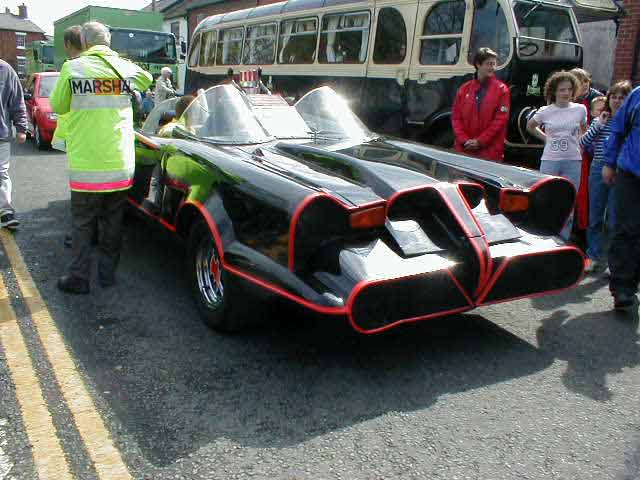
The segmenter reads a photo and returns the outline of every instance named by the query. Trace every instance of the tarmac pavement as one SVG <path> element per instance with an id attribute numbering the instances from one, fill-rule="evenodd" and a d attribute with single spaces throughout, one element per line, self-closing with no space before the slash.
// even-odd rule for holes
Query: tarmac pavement
<path id="1" fill-rule="evenodd" d="M 62 245 L 70 224 L 65 155 L 52 152 L 39 152 L 30 143 L 16 148 L 12 172 L 15 205 L 22 227 L 11 239 L 0 231 L 0 276 L 6 285 L 5 311 L 13 313 L 27 353 L 20 361 L 17 348 L 0 347 L 0 479 L 31 480 L 57 460 L 51 452 L 64 451 L 64 458 L 57 459 L 71 478 L 84 479 L 351 479 L 533 479 L 628 480 L 640 478 L 640 353 L 637 315 L 613 314 L 606 280 L 588 276 L 575 290 L 543 298 L 521 300 L 403 327 L 377 336 L 358 336 L 340 319 L 319 316 L 281 302 L 264 309 L 262 326 L 246 333 L 225 336 L 209 330 L 199 319 L 184 273 L 184 247 L 169 234 L 138 219 L 129 219 L 116 286 L 103 290 L 94 280 L 91 296 L 67 296 L 56 290 L 56 278 L 65 273 L 71 252 Z M 0 320 L 0 338 L 12 325 L 8 315 Z M 49 423 L 54 438 L 42 435 Z M 37 382 L 28 383 L 30 365 Z"/>

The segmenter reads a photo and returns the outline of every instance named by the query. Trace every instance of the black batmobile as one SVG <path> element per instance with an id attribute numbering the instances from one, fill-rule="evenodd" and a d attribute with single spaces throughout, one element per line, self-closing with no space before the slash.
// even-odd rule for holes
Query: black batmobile
<path id="1" fill-rule="evenodd" d="M 401 324 L 465 311 L 481 305 L 554 292 L 574 286 L 582 275 L 585 260 L 579 249 L 566 245 L 557 235 L 571 212 L 576 192 L 567 180 L 516 167 L 485 161 L 411 142 L 377 135 L 368 130 L 350 110 L 347 103 L 327 86 L 311 91 L 292 107 L 278 95 L 249 95 L 229 84 L 202 91 L 178 120 L 158 134 L 162 120 L 173 115 L 176 99 L 158 105 L 137 135 L 135 183 L 129 198 L 132 205 L 188 242 L 190 276 L 199 308 L 210 327 L 225 331 L 238 330 L 260 315 L 249 308 L 275 294 L 319 313 L 344 318 L 360 333 L 377 333 Z"/>

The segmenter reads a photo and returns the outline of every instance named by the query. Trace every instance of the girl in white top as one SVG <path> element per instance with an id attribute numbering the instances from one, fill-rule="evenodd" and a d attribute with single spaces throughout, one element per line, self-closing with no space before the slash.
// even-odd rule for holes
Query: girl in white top
<path id="1" fill-rule="evenodd" d="M 569 72 L 561 71 L 550 76 L 545 85 L 544 92 L 548 105 L 539 109 L 527 123 L 527 130 L 545 143 L 539 172 L 551 175 L 561 176 L 572 182 L 577 193 L 580 185 L 581 165 L 581 150 L 579 144 L 579 138 L 586 131 L 587 123 L 587 111 L 584 105 L 572 102 L 579 87 L 579 83 L 575 76 Z M 572 213 L 560 234 L 565 240 L 569 239 L 573 223 Z M 544 131 L 539 127 L 544 126 Z"/>

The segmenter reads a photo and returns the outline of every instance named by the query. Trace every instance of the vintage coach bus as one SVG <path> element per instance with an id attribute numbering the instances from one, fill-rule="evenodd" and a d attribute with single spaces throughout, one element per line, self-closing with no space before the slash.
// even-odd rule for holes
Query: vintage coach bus
<path id="1" fill-rule="evenodd" d="M 499 54 L 499 77 L 512 87 L 512 113 L 507 146 L 532 151 L 519 124 L 527 107 L 543 105 L 542 87 L 550 72 L 582 65 L 582 49 L 577 20 L 588 21 L 615 17 L 619 9 L 609 0 L 578 0 L 570 6 L 567 1 L 509 0 L 290 0 L 283 2 L 211 16 L 203 20 L 194 31 L 189 54 L 186 92 L 220 83 L 231 67 L 235 72 L 262 67 L 264 81 L 271 89 L 295 100 L 314 87 L 328 84 L 344 96 L 364 122 L 373 130 L 408 137 L 443 146 L 452 144 L 453 136 L 450 124 L 451 105 L 458 87 L 473 76 L 472 54 L 477 47 L 489 46 Z"/>

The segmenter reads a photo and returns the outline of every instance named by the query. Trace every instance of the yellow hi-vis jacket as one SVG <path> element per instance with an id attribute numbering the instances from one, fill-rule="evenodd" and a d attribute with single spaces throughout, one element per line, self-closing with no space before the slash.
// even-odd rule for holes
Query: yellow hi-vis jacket
<path id="1" fill-rule="evenodd" d="M 133 114 L 130 101 L 130 92 L 134 89 L 144 91 L 152 82 L 152 76 L 133 63 L 121 58 L 107 46 L 94 46 L 64 64 L 50 100 L 53 111 L 64 116 L 64 135 L 69 165 L 70 188 L 75 191 L 92 192 L 108 192 L 128 189 L 132 185 L 135 166 L 135 152 L 133 122 Z M 111 68 L 96 55 L 105 58 L 123 78 L 124 83 Z"/>

